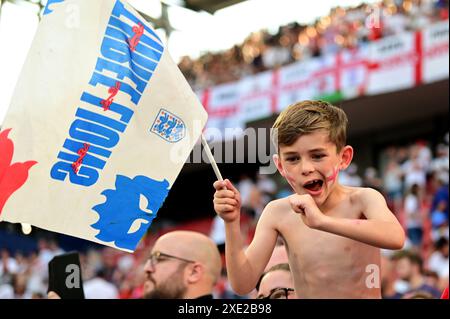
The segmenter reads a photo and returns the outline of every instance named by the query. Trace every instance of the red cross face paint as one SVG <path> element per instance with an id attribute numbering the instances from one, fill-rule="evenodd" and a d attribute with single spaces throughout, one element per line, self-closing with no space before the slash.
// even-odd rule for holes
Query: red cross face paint
<path id="1" fill-rule="evenodd" d="M 338 176 L 339 170 L 339 168 L 337 167 L 335 168 L 334 168 L 332 172 L 328 175 L 326 181 L 327 179 L 327 183 L 331 185 L 332 184 L 336 182 Z"/>

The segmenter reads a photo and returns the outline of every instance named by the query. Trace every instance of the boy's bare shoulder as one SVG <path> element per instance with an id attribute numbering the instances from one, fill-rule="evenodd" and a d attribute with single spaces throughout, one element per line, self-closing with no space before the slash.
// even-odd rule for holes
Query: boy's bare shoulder
<path id="1" fill-rule="evenodd" d="M 281 224 L 286 221 L 286 218 L 290 218 L 290 216 L 293 212 L 289 202 L 288 198 L 283 198 L 279 199 L 273 200 L 266 205 L 264 210 L 261 216 L 260 221 L 267 225 L 270 225 L 276 229 L 279 230 Z"/>
<path id="2" fill-rule="evenodd" d="M 270 211 L 282 211 L 291 210 L 291 207 L 287 196 L 284 198 L 276 199 L 271 201 L 266 205 L 266 209 Z"/>
<path id="3" fill-rule="evenodd" d="M 266 206 L 262 214 L 268 216 L 266 217 L 274 218 L 278 218 L 292 212 L 292 209 L 289 202 L 288 198 L 286 197 L 287 198 L 283 198 L 270 201 Z"/>
<path id="4" fill-rule="evenodd" d="M 384 200 L 384 196 L 378 191 L 372 188 L 366 187 L 345 187 L 348 191 L 350 200 L 353 203 L 358 203 L 362 204 L 373 199 L 377 199 Z"/>

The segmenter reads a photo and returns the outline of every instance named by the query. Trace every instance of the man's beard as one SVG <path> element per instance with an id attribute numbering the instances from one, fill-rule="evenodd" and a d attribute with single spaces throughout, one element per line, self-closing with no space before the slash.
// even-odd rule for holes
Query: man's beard
<path id="1" fill-rule="evenodd" d="M 164 281 L 158 284 L 155 281 L 152 277 L 148 278 L 153 282 L 154 286 L 152 290 L 148 292 L 144 293 L 144 299 L 182 299 L 187 291 L 187 287 L 183 283 L 183 272 L 185 265 L 181 266 L 181 264 L 176 271 Z"/>

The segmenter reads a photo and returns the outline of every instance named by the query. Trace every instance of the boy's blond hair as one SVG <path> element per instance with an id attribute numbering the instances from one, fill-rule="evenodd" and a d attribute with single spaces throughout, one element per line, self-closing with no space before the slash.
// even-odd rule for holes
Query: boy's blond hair
<path id="1" fill-rule="evenodd" d="M 289 146 L 295 143 L 298 138 L 303 135 L 308 134 L 321 129 L 326 130 L 329 134 L 329 141 L 335 144 L 338 152 L 346 145 L 346 135 L 348 120 L 346 115 L 343 110 L 324 101 L 305 100 L 291 105 L 280 113 L 273 126 L 273 142 L 278 146 L 282 145 Z"/>

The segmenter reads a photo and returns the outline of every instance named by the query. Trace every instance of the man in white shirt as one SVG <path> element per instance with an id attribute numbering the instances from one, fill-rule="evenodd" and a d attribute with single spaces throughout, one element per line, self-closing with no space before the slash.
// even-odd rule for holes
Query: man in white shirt
<path id="1" fill-rule="evenodd" d="M 117 287 L 113 284 L 109 282 L 104 279 L 104 272 L 100 269 L 97 273 L 96 277 L 89 280 L 84 283 L 83 288 L 86 299 L 117 299 L 119 294 Z"/>
<path id="2" fill-rule="evenodd" d="M 441 279 L 449 277 L 449 243 L 446 238 L 442 237 L 435 243 L 436 250 L 430 257 L 428 263 L 428 269 L 434 271 L 438 274 Z"/>

